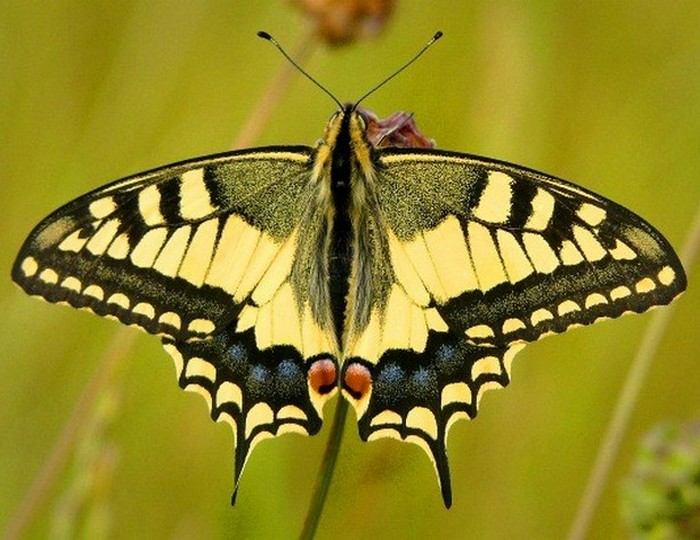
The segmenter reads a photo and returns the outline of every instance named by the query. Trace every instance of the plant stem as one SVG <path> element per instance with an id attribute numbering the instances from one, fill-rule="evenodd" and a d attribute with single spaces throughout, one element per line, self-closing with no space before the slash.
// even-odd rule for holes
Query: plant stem
<path id="1" fill-rule="evenodd" d="M 581 540 L 587 537 L 592 520 L 606 484 L 633 411 L 662 338 L 669 325 L 676 306 L 670 306 L 656 312 L 644 336 L 630 368 L 612 417 L 602 442 L 573 523 L 567 537 L 570 540 Z M 700 245 L 700 207 L 699 207 L 681 253 L 681 260 L 686 270 L 693 267 Z"/>
<path id="2" fill-rule="evenodd" d="M 311 540 L 315 535 L 326 500 L 341 444 L 344 426 L 347 415 L 348 402 L 341 397 L 337 404 L 331 429 L 318 478 L 300 537 L 301 540 Z"/>
<path id="3" fill-rule="evenodd" d="M 9 524 L 0 536 L 7 540 L 21 538 L 35 516 L 45 510 L 44 502 L 56 484 L 60 473 L 64 471 L 77 442 L 84 436 L 83 423 L 108 385 L 117 386 L 121 384 L 120 375 L 124 373 L 138 332 L 122 326 L 115 334 L 96 370 L 77 403 L 45 462 L 43 468 L 35 476 L 34 482 L 10 520 Z"/>

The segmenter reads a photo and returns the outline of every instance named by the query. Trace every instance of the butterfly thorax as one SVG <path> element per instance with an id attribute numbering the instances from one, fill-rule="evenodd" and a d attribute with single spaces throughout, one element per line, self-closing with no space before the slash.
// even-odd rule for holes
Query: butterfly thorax
<path id="1" fill-rule="evenodd" d="M 388 253 L 385 239 L 378 234 L 381 217 L 370 210 L 377 207 L 369 199 L 375 199 L 376 168 L 373 148 L 366 136 L 366 124 L 361 115 L 354 110 L 352 105 L 348 105 L 330 120 L 323 139 L 315 149 L 316 159 L 313 180 L 316 185 L 316 195 L 302 221 L 308 223 L 318 223 L 320 227 L 314 227 L 315 236 L 306 239 L 302 231 L 301 241 L 312 247 L 302 246 L 300 251 L 313 250 L 308 256 L 313 259 L 309 284 L 313 313 L 320 326 L 334 330 L 341 350 L 353 334 L 365 327 L 370 319 L 372 307 L 385 296 L 381 284 L 387 280 L 381 279 L 381 271 L 372 262 L 379 251 Z"/>

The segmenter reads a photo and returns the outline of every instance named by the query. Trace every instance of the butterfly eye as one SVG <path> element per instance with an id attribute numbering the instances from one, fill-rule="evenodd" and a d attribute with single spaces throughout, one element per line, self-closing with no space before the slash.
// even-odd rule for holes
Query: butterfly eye
<path id="1" fill-rule="evenodd" d="M 360 110 L 357 111 L 357 116 L 360 127 L 363 131 L 367 131 L 369 119 L 364 111 L 360 109 Z"/>

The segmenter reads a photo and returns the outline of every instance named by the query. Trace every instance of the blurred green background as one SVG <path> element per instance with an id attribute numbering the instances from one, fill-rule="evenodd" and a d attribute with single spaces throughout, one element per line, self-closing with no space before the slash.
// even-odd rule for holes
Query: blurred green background
<path id="1" fill-rule="evenodd" d="M 0 311 L 0 532 L 7 526 L 41 470 L 117 330 L 117 325 L 84 313 L 31 300 L 9 281 L 10 265 L 25 236 L 38 221 L 61 204 L 108 181 L 172 161 L 226 150 L 285 61 L 254 33 L 264 28 L 293 50 L 304 33 L 304 18 L 283 1 L 2 2 L 0 9 L 0 162 L 3 166 L 0 205 Z M 382 37 L 334 50 L 319 44 L 305 66 L 342 101 L 355 99 L 409 58 L 439 28 L 446 37 L 412 68 L 364 102 L 384 117 L 397 110 L 414 111 L 419 127 L 442 147 L 508 160 L 575 181 L 626 206 L 648 219 L 680 250 L 700 201 L 700 3 L 694 2 L 439 1 L 400 2 Z M 317 537 L 562 538 L 568 530 L 624 377 L 651 317 L 646 314 L 609 322 L 533 344 L 517 357 L 510 388 L 486 395 L 478 419 L 455 425 L 449 443 L 455 502 L 450 512 L 443 508 L 431 465 L 419 447 L 389 441 L 361 444 L 352 412 Z M 27 528 L 25 537 L 72 536 L 122 538 L 289 538 L 299 534 L 320 463 L 329 426 L 316 437 L 285 436 L 258 446 L 247 466 L 234 510 L 228 504 L 232 482 L 232 438 L 228 427 L 210 422 L 202 397 L 178 390 L 172 365 L 156 338 L 142 335 L 83 420 L 89 427 Z M 593 524 L 591 538 L 627 537 L 619 512 L 619 490 L 641 436 L 661 420 L 697 418 L 700 411 L 697 265 L 687 269 L 692 285 L 679 303 L 646 383 Z M 255 144 L 313 144 L 334 108 L 332 101 L 297 75 Z"/>

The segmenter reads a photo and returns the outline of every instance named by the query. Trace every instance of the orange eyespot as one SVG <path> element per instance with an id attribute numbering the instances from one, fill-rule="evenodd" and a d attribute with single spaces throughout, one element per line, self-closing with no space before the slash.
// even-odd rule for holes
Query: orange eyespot
<path id="1" fill-rule="evenodd" d="M 337 378 L 337 371 L 335 363 L 329 359 L 320 359 L 313 362 L 309 369 L 307 377 L 310 385 L 313 390 L 319 394 L 326 394 L 333 390 L 336 384 Z"/>
<path id="2" fill-rule="evenodd" d="M 367 394 L 371 388 L 372 384 L 372 377 L 368 368 L 358 362 L 354 362 L 345 369 L 343 380 L 343 387 L 350 393 L 352 397 L 359 400 Z"/>

